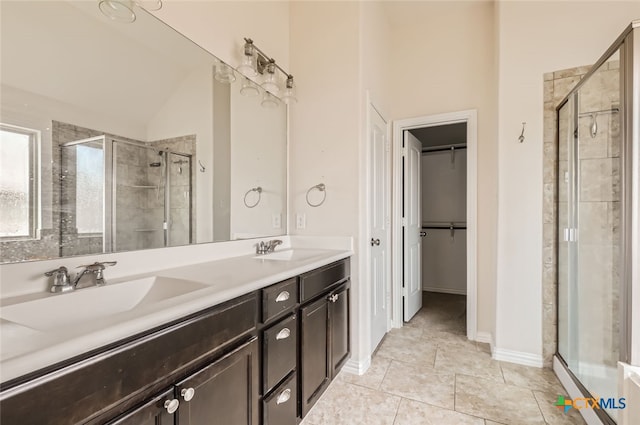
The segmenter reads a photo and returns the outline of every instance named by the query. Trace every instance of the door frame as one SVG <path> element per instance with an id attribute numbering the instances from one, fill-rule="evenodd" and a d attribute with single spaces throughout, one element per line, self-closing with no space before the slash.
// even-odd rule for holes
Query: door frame
<path id="1" fill-rule="evenodd" d="M 477 110 L 472 109 L 461 111 L 423 116 L 393 121 L 392 156 L 393 166 L 392 186 L 392 270 L 392 300 L 393 308 L 392 326 L 398 328 L 403 326 L 403 316 L 402 281 L 404 261 L 402 253 L 403 244 L 402 239 L 403 177 L 402 173 L 403 167 L 403 132 L 410 129 L 466 122 L 467 126 L 467 192 L 466 196 L 467 206 L 466 216 L 467 220 L 467 246 L 466 251 L 467 267 L 467 338 L 475 341 L 477 337 L 477 183 L 478 179 L 477 170 Z"/>

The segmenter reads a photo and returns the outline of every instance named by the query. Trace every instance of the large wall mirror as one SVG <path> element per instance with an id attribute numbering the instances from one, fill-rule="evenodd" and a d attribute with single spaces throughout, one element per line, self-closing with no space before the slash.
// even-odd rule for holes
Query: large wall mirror
<path id="1" fill-rule="evenodd" d="M 235 83 L 220 83 L 213 77 L 218 59 L 142 9 L 133 24 L 115 23 L 100 13 L 97 1 L 5 1 L 0 2 L 1 13 L 0 160 L 0 263 L 99 253 L 136 250 L 286 234 L 286 105 L 276 101 L 263 108 L 258 86 L 251 86 L 255 97 L 243 96 L 247 81 L 239 73 Z"/>

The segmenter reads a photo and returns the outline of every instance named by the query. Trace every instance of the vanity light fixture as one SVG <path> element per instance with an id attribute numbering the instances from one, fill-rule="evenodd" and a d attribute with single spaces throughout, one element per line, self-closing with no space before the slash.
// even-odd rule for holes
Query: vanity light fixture
<path id="1" fill-rule="evenodd" d="M 235 73 L 233 68 L 227 64 L 221 61 L 217 61 L 215 75 L 215 79 L 222 83 L 227 83 L 229 84 L 235 81 L 236 79 Z"/>
<path id="2" fill-rule="evenodd" d="M 265 91 L 260 105 L 266 108 L 272 109 L 276 108 L 279 104 L 279 101 L 277 97 L 272 94 L 268 91 Z"/>
<path id="3" fill-rule="evenodd" d="M 109 18 L 117 22 L 128 23 L 133 23 L 136 19 L 136 15 L 134 7 L 137 6 L 149 11 L 156 11 L 162 8 L 162 0 L 99 0 L 99 7 L 102 13 Z"/>
<path id="4" fill-rule="evenodd" d="M 243 81 L 242 86 L 240 90 L 240 95 L 251 97 L 259 95 L 260 92 L 257 84 L 248 78 L 245 77 Z"/>
<path id="5" fill-rule="evenodd" d="M 282 91 L 282 100 L 287 104 L 297 101 L 294 80 L 292 75 L 277 64 L 275 59 L 269 56 L 257 46 L 256 46 L 251 38 L 244 38 L 245 43 L 243 49 L 243 59 L 242 64 L 238 67 L 238 71 L 249 77 L 254 77 L 260 74 L 264 76 L 261 86 L 272 96 L 264 95 L 262 101 L 262 105 L 266 107 L 276 107 L 278 103 L 276 96 Z M 280 82 L 284 79 L 284 84 L 282 88 Z M 285 78 L 279 77 L 281 73 Z M 246 93 L 251 95 L 251 92 Z"/>

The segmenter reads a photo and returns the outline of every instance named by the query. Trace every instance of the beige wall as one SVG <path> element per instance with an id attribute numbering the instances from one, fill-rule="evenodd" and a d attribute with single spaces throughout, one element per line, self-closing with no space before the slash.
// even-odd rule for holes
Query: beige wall
<path id="1" fill-rule="evenodd" d="M 473 109 L 478 110 L 478 180 L 477 184 L 478 204 L 477 264 L 478 270 L 478 332 L 492 334 L 495 321 L 495 311 L 497 191 L 496 84 L 494 37 L 494 5 L 490 2 L 387 2 L 385 7 L 392 28 L 389 62 L 392 66 L 393 88 L 390 93 L 389 109 L 393 120 L 425 115 Z"/>

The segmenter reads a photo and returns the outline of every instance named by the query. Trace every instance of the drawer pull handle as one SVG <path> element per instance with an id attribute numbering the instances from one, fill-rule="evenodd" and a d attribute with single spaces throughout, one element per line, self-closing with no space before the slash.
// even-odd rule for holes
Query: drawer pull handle
<path id="1" fill-rule="evenodd" d="M 278 395 L 276 403 L 278 405 L 286 402 L 290 399 L 291 395 L 291 389 L 287 388 Z"/>
<path id="2" fill-rule="evenodd" d="M 188 401 L 192 400 L 195 394 L 195 389 L 191 387 L 190 388 L 186 388 L 181 390 L 181 395 L 184 399 L 184 400 L 188 402 Z"/>
<path id="3" fill-rule="evenodd" d="M 282 302 L 287 301 L 290 297 L 290 295 L 288 291 L 283 291 L 279 293 L 275 300 L 275 302 Z"/>
<path id="4" fill-rule="evenodd" d="M 179 402 L 176 398 L 171 400 L 166 400 L 164 404 L 165 409 L 166 409 L 169 414 L 172 414 L 176 412 L 179 406 Z"/>
<path id="5" fill-rule="evenodd" d="M 280 340 L 288 338 L 290 336 L 291 332 L 289 328 L 284 328 L 278 332 L 276 336 L 276 340 Z"/>

